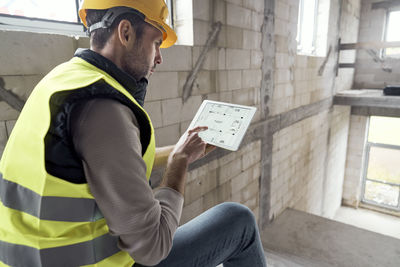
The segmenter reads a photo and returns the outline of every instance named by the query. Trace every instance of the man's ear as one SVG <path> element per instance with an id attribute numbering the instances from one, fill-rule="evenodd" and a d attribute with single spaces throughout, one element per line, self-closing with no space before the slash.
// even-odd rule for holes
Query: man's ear
<path id="1" fill-rule="evenodd" d="M 131 24 L 128 20 L 125 19 L 120 22 L 117 29 L 118 33 L 118 37 L 122 45 L 126 47 L 135 42 L 135 32 Z"/>

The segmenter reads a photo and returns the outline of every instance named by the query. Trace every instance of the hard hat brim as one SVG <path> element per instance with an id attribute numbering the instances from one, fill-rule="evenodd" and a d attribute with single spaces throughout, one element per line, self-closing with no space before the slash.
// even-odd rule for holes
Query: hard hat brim
<path id="1" fill-rule="evenodd" d="M 175 31 L 167 24 L 163 22 L 158 22 L 150 20 L 146 18 L 145 17 L 145 22 L 153 26 L 162 32 L 163 36 L 163 41 L 160 47 L 163 48 L 167 48 L 171 46 L 176 42 L 177 38 Z"/>
<path id="2" fill-rule="evenodd" d="M 166 37 L 163 41 L 160 47 L 163 48 L 167 48 L 173 45 L 174 45 L 177 40 L 177 36 L 175 32 L 168 24 L 164 23 L 162 23 L 164 28 L 166 31 Z"/>

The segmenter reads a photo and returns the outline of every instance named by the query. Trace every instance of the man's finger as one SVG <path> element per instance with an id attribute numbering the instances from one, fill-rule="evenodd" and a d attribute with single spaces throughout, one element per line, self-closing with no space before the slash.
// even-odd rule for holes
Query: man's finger
<path id="1" fill-rule="evenodd" d="M 204 131 L 208 129 L 208 126 L 198 126 L 194 128 L 189 130 L 188 133 L 190 134 L 194 132 L 199 132 Z"/>
<path id="2" fill-rule="evenodd" d="M 209 144 L 207 144 L 205 150 L 205 155 L 211 152 L 216 149 L 216 146 Z"/>

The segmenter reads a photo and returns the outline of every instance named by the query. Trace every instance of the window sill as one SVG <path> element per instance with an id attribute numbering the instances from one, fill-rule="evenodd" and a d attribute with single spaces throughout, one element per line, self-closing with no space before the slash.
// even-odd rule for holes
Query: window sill
<path id="1" fill-rule="evenodd" d="M 7 16 L 0 16 L 0 30 L 13 31 L 23 31 L 39 33 L 47 33 L 64 35 L 82 37 L 86 36 L 86 34 L 83 30 L 83 25 L 76 23 L 72 23 L 52 21 L 47 21 L 32 19 L 27 19 L 15 18 Z"/>

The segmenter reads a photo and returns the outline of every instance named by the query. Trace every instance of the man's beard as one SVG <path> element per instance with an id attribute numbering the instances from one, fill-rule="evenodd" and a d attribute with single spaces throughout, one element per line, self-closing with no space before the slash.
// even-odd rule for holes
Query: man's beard
<path id="1" fill-rule="evenodd" d="M 129 52 L 125 58 L 122 66 L 123 70 L 133 77 L 138 81 L 142 79 L 143 78 L 147 78 L 149 74 L 150 69 L 150 65 L 146 62 L 146 58 L 144 57 L 143 56 L 143 51 L 139 41 L 135 45 L 135 49 L 132 50 L 134 51 Z"/>

